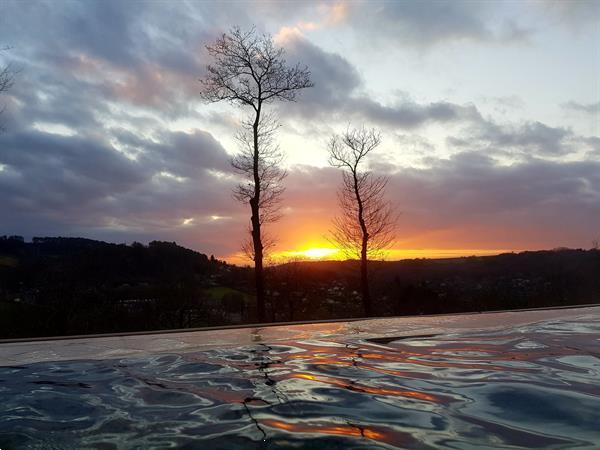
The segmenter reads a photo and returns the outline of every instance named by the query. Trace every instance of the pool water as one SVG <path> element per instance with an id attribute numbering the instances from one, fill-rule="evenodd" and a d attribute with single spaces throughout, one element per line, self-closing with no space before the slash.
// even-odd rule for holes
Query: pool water
<path id="1" fill-rule="evenodd" d="M 459 449 L 492 448 L 600 448 L 600 316 L 591 315 L 581 318 L 549 321 L 488 331 L 475 331 L 395 339 L 335 339 L 264 342 L 242 347 L 121 359 L 63 361 L 0 367 L 0 449 L 138 449 L 169 448 L 198 449 L 312 449 L 442 448 Z"/>

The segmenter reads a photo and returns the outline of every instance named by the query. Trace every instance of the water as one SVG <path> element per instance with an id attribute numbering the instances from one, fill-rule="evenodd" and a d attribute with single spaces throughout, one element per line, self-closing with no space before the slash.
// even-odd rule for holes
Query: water
<path id="1" fill-rule="evenodd" d="M 429 336 L 395 340 L 312 340 L 257 344 L 245 347 L 115 360 L 85 360 L 0 367 L 0 449 L 113 449 L 122 448 L 257 449 L 460 448 L 600 448 L 600 320 L 597 315 L 581 320 L 555 320 L 498 331 Z"/>

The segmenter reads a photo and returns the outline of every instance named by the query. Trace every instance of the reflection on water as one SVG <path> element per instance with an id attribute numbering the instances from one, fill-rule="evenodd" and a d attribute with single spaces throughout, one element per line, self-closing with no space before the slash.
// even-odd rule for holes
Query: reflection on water
<path id="1" fill-rule="evenodd" d="M 253 346 L 182 354 L 166 354 L 134 359 L 42 363 L 13 367 L 0 367 L 0 449 L 36 448 L 43 449 L 115 448 L 292 449 L 407 448 L 596 448 L 600 440 L 600 318 L 591 316 L 585 320 L 548 322 L 500 331 L 447 335 L 429 335 L 408 339 L 296 341 L 270 345 L 260 339 L 260 330 L 252 331 L 257 337 Z"/>

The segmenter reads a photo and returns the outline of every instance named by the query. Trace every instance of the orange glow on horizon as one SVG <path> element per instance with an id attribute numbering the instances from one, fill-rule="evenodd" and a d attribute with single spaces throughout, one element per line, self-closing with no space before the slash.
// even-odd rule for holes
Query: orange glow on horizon
<path id="1" fill-rule="evenodd" d="M 429 248 L 413 249 L 407 249 L 397 248 L 387 250 L 382 253 L 382 257 L 378 258 L 388 261 L 396 261 L 406 259 L 432 259 L 453 258 L 473 256 L 488 256 L 515 251 L 511 249 L 454 249 L 450 248 L 444 249 Z M 304 246 L 299 249 L 273 252 L 270 257 L 272 263 L 276 264 L 283 263 L 295 260 L 305 260 L 309 261 L 326 260 L 341 261 L 349 259 L 343 252 L 338 249 L 328 246 L 321 246 L 317 245 Z M 251 265 L 251 261 L 241 253 L 238 253 L 221 258 L 230 263 L 241 265 Z"/>
<path id="2" fill-rule="evenodd" d="M 276 253 L 273 255 L 275 259 L 295 258 L 306 259 L 340 259 L 340 253 L 341 253 L 338 249 L 326 247 L 311 247 L 303 250 L 288 251 L 280 252 Z"/>

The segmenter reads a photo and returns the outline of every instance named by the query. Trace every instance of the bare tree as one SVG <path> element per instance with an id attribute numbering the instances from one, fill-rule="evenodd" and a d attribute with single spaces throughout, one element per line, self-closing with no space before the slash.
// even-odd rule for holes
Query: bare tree
<path id="1" fill-rule="evenodd" d="M 0 68 L 0 94 L 4 93 L 4 92 L 8 91 L 13 84 L 14 78 L 14 72 L 9 64 L 6 65 Z M 8 46 L 0 49 L 2 51 L 8 50 Z M 0 115 L 4 110 L 3 106 L 0 110 Z M 2 131 L 2 125 L 0 125 L 0 131 Z"/>
<path id="2" fill-rule="evenodd" d="M 341 135 L 334 135 L 329 142 L 329 164 L 344 171 L 342 185 L 338 193 L 338 199 L 341 212 L 333 221 L 333 228 L 331 232 L 331 241 L 345 253 L 347 257 L 360 260 L 360 269 L 361 293 L 365 316 L 370 316 L 372 312 L 368 275 L 368 260 L 380 257 L 384 251 L 393 243 L 396 218 L 389 202 L 385 201 L 385 190 L 388 179 L 382 176 L 375 176 L 372 172 L 361 170 L 367 156 L 371 152 L 381 143 L 381 135 L 377 130 L 363 128 L 349 129 Z"/>
<path id="3" fill-rule="evenodd" d="M 271 36 L 258 34 L 255 29 L 245 32 L 236 27 L 205 48 L 214 59 L 214 64 L 207 66 L 208 74 L 202 81 L 201 97 L 210 102 L 226 101 L 250 110 L 250 115 L 238 136 L 241 147 L 241 153 L 232 160 L 232 165 L 246 179 L 237 188 L 234 194 L 239 201 L 249 204 L 251 210 L 250 229 L 250 241 L 244 245 L 244 250 L 254 259 L 258 319 L 262 322 L 265 318 L 265 295 L 263 259 L 266 246 L 262 226 L 279 218 L 277 212 L 283 188 L 281 183 L 286 173 L 280 169 L 282 155 L 274 141 L 274 134 L 279 125 L 273 115 L 265 114 L 264 108 L 266 104 L 276 101 L 294 101 L 299 90 L 312 86 L 309 69 L 298 65 L 288 66 L 284 57 L 284 50 L 276 46 Z"/>

